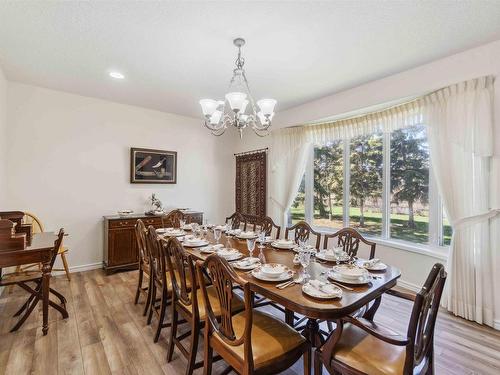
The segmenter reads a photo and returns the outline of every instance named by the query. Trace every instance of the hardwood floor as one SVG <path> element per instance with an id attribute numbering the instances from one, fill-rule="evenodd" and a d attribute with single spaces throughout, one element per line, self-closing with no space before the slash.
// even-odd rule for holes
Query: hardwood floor
<path id="1" fill-rule="evenodd" d="M 65 321 L 51 308 L 50 313 L 50 327 L 48 335 L 44 337 L 41 332 L 41 310 L 31 316 L 19 332 L 8 333 L 14 322 L 12 315 L 26 298 L 26 293 L 16 288 L 9 294 L 6 290 L 0 297 L 0 374 L 183 374 L 185 370 L 185 359 L 176 351 L 172 363 L 166 363 L 167 329 L 163 330 L 160 342 L 153 344 L 153 328 L 145 324 L 145 320 L 142 316 L 143 302 L 138 305 L 133 304 L 137 272 L 128 272 L 107 276 L 100 270 L 73 274 L 71 283 L 64 276 L 53 278 L 54 287 L 67 297 L 70 317 Z M 500 374 L 500 332 L 454 317 L 442 310 L 438 319 L 435 343 L 436 375 L 479 374 Z M 401 332 L 405 332 L 411 306 L 409 302 L 390 296 L 385 296 L 377 316 L 377 320 Z M 285 374 L 302 374 L 301 360 Z M 214 365 L 214 374 L 219 373 L 226 367 L 221 360 Z M 201 374 L 201 369 L 194 372 Z"/>

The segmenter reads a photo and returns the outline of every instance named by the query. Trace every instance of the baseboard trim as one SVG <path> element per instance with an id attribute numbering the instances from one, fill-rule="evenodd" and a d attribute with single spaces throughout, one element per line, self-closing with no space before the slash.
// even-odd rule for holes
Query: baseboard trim
<path id="1" fill-rule="evenodd" d="M 417 293 L 420 291 L 421 287 L 422 286 L 416 285 L 418 284 L 411 283 L 401 279 L 398 279 L 397 284 L 399 286 L 410 291 Z"/>
<path id="2" fill-rule="evenodd" d="M 101 262 L 96 262 L 98 263 L 94 263 L 83 265 L 74 266 L 70 267 L 70 273 L 74 273 L 79 272 L 88 271 L 101 268 L 103 267 L 103 263 Z M 63 271 L 56 271 L 58 272 L 53 272 L 53 275 L 62 275 L 66 273 Z"/>
<path id="3" fill-rule="evenodd" d="M 498 320 L 494 320 L 493 323 L 493 328 L 496 330 L 500 330 L 500 319 Z"/>

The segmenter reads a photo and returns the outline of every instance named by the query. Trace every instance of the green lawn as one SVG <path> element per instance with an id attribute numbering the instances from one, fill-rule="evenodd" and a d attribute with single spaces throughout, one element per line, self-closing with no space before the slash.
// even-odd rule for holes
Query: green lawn
<path id="1" fill-rule="evenodd" d="M 407 228 L 408 215 L 391 214 L 391 238 L 409 241 L 415 243 L 428 243 L 428 222 L 429 218 L 426 216 L 415 216 L 415 220 L 416 228 Z M 382 226 L 382 214 L 378 212 L 365 212 L 365 226 L 359 227 L 360 212 L 359 208 L 351 207 L 349 212 L 351 226 L 359 229 L 360 233 L 376 236 L 381 234 Z M 318 211 L 315 211 L 314 218 L 314 225 L 339 228 L 343 226 L 342 217 L 342 207 L 334 206 L 332 212 L 332 220 L 325 218 L 321 218 Z M 291 209 L 292 217 L 292 224 L 304 219 L 304 209 L 302 205 Z M 449 245 L 451 238 L 451 226 L 445 224 L 444 229 L 444 243 Z"/>

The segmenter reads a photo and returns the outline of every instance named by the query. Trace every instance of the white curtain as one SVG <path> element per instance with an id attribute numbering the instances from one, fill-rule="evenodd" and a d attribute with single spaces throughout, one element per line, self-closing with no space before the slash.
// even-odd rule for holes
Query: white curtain
<path id="1" fill-rule="evenodd" d="M 493 245 L 490 241 L 490 221 L 498 214 L 498 210 L 492 208 L 490 200 L 490 165 L 493 154 L 493 77 L 484 77 L 448 87 L 431 94 L 421 99 L 424 121 L 428 126 L 430 150 L 433 170 L 446 211 L 453 228 L 453 233 L 447 267 L 448 277 L 443 305 L 454 314 L 482 324 L 493 325 L 494 315 L 494 304 Z"/>
<path id="2" fill-rule="evenodd" d="M 307 159 L 307 152 L 311 146 L 303 128 L 293 128 L 289 129 L 284 129 L 273 132 L 273 142 L 270 153 L 271 176 L 270 177 L 270 215 L 280 226 L 285 227 L 287 223 L 286 214 L 296 195 L 304 172 Z"/>

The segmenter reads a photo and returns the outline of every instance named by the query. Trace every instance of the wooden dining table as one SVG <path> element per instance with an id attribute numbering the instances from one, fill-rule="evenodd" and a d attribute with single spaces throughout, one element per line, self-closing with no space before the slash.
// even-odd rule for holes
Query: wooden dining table
<path id="1" fill-rule="evenodd" d="M 54 232 L 46 232 L 33 234 L 31 244 L 24 249 L 16 250 L 0 250 L 0 278 L 1 276 L 1 269 L 8 267 L 13 267 L 21 265 L 41 263 L 42 281 L 41 289 L 42 297 L 42 305 L 43 316 L 42 331 L 45 336 L 48 331 L 48 314 L 50 287 L 51 268 L 50 264 L 53 254 L 54 248 L 54 244 L 58 237 Z"/>
<path id="2" fill-rule="evenodd" d="M 365 306 L 370 305 L 363 315 L 365 318 L 372 319 L 380 304 L 382 295 L 389 289 L 395 286 L 401 274 L 397 268 L 389 266 L 384 272 L 369 272 L 373 276 L 367 285 L 356 286 L 345 284 L 350 290 L 341 288 L 343 293 L 341 299 L 322 300 L 311 297 L 303 293 L 301 284 L 297 284 L 281 289 L 277 288 L 277 282 L 268 282 L 259 280 L 246 271 L 235 269 L 241 277 L 249 281 L 252 291 L 285 308 L 287 312 L 296 313 L 307 317 L 307 322 L 302 332 L 315 348 L 323 344 L 324 338 L 320 332 L 318 320 L 336 320 L 353 313 Z M 268 244 L 260 251 L 257 242 L 253 253 L 253 257 L 260 257 L 265 263 L 280 263 L 295 271 L 295 278 L 302 271 L 302 267 L 293 263 L 295 252 L 291 250 L 275 249 Z M 312 278 L 326 280 L 326 273 L 337 263 L 333 262 L 316 261 L 312 258 L 307 270 Z M 247 247 L 246 240 L 242 240 L 235 237 L 222 235 L 219 243 L 238 250 L 246 257 L 249 253 Z M 198 260 L 204 260 L 211 254 L 203 253 L 199 247 L 185 247 L 186 251 Z M 212 245 L 216 243 L 210 230 L 205 237 Z M 293 323 L 288 318 L 287 323 Z"/>

